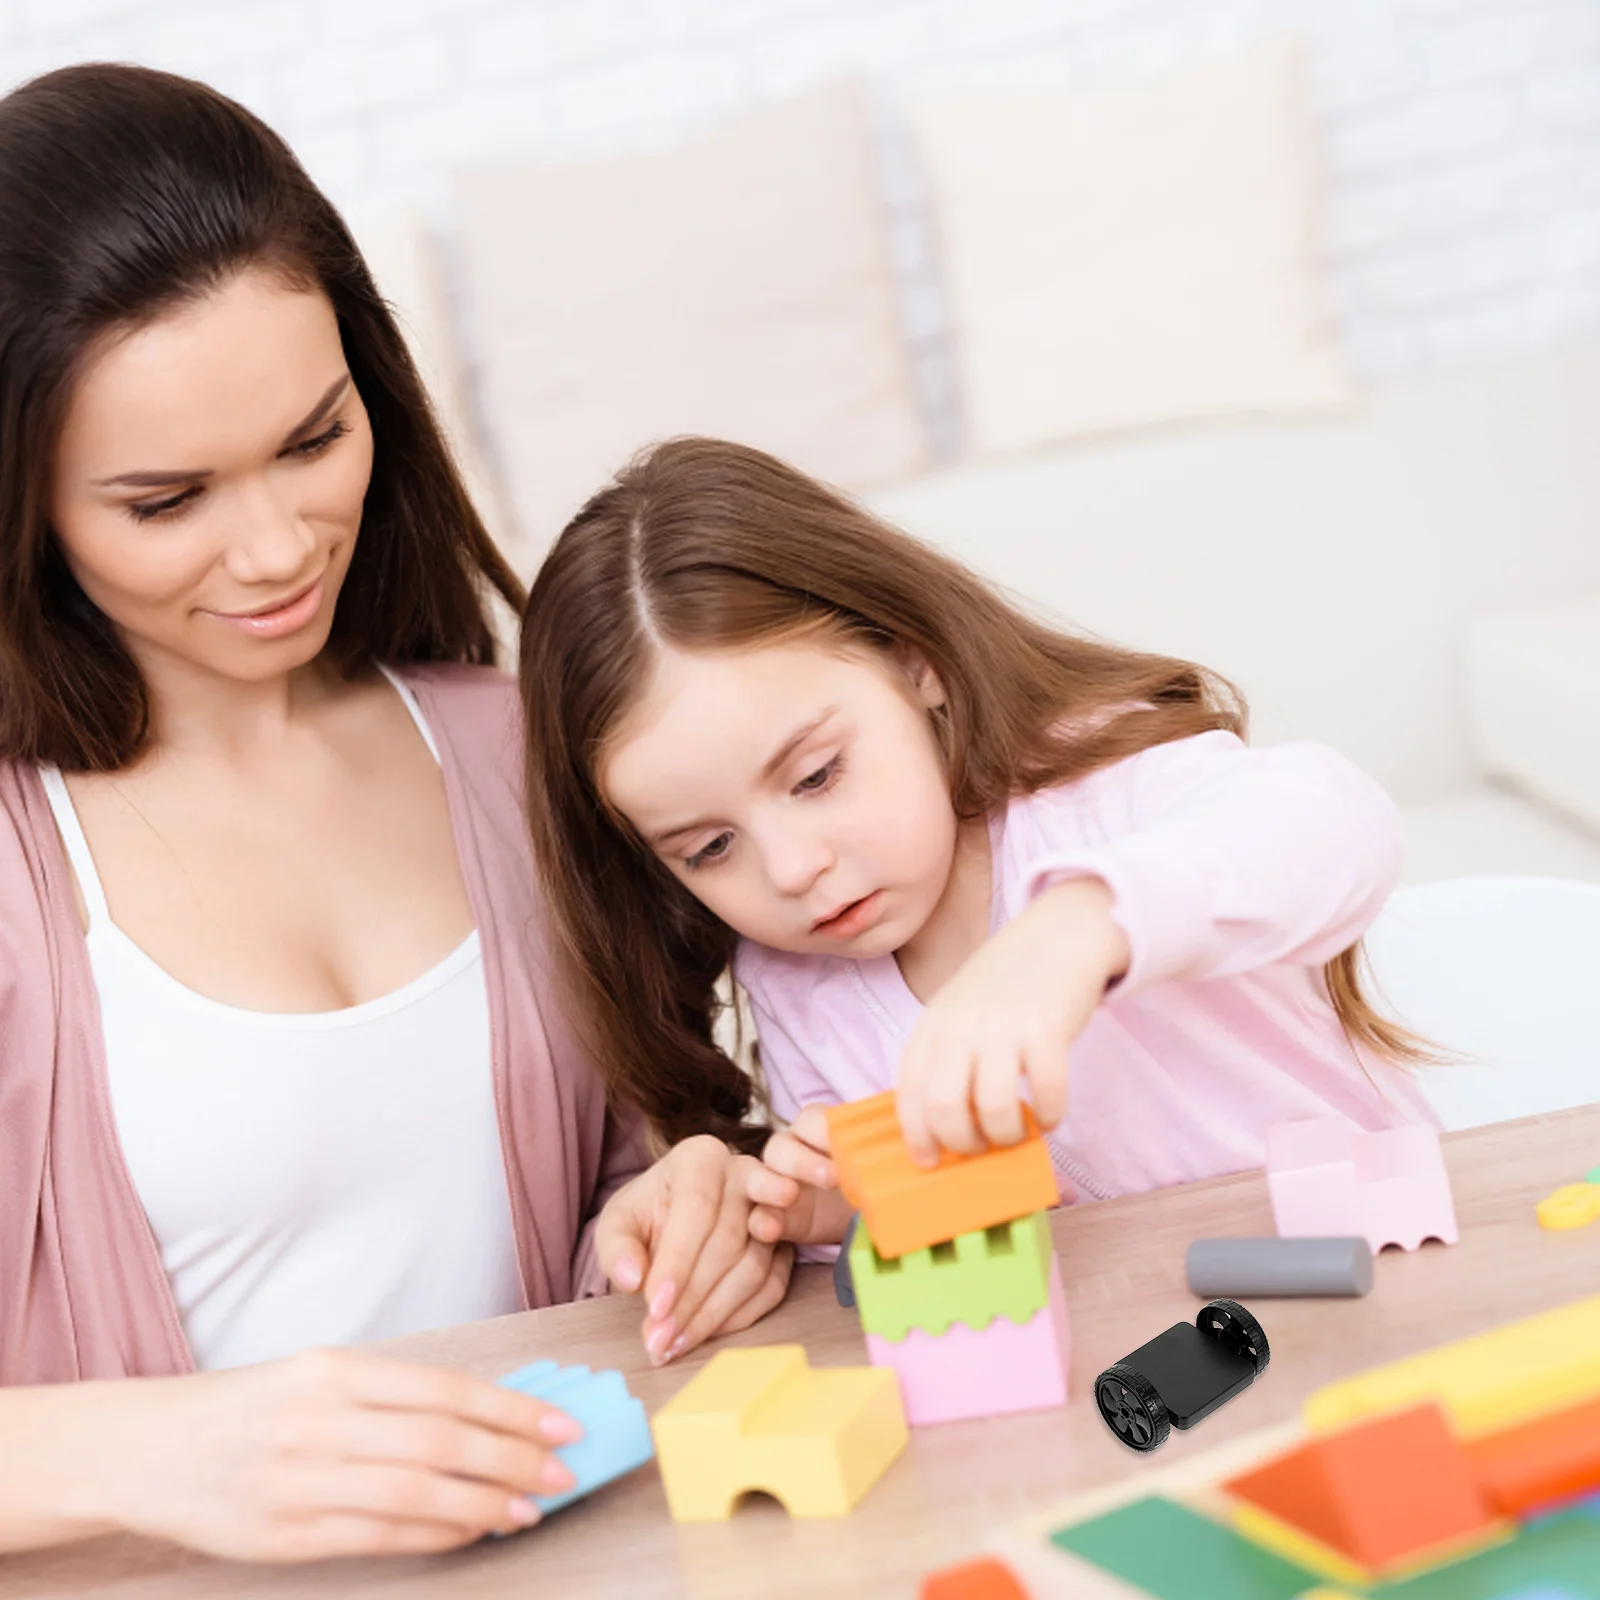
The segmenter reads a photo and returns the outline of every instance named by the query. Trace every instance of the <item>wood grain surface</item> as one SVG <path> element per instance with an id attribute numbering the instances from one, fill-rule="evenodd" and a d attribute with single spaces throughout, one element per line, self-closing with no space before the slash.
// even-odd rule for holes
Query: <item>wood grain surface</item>
<path id="1" fill-rule="evenodd" d="M 728 1523 L 677 1527 L 670 1521 L 653 1465 L 601 1491 L 523 1535 L 438 1558 L 346 1561 L 299 1568 L 254 1568 L 193 1556 L 131 1537 L 105 1538 L 50 1552 L 0 1558 L 0 1595 L 161 1600 L 240 1597 L 625 1597 L 914 1596 L 920 1575 L 989 1546 L 1016 1518 L 1046 1511 L 1069 1496 L 1171 1467 L 1249 1432 L 1291 1421 L 1309 1390 L 1346 1374 L 1600 1290 L 1600 1225 L 1558 1234 L 1538 1228 L 1536 1201 L 1600 1163 L 1600 1105 L 1446 1137 L 1461 1244 L 1382 1253 L 1368 1298 L 1256 1302 L 1273 1349 L 1269 1372 L 1236 1400 L 1147 1459 L 1121 1446 L 1097 1416 L 1089 1390 L 1096 1373 L 1199 1305 L 1184 1283 L 1184 1252 L 1193 1237 L 1272 1233 L 1264 1176 L 1257 1171 L 1058 1212 L 1052 1222 L 1073 1320 L 1071 1403 L 1063 1410 L 913 1430 L 910 1448 L 849 1519 L 793 1522 L 772 1502 L 746 1503 Z M 639 1307 L 618 1296 L 392 1341 L 388 1352 L 495 1376 L 538 1357 L 620 1368 L 651 1411 L 668 1400 L 721 1345 L 716 1344 L 661 1372 L 649 1368 L 638 1337 Z M 815 1365 L 862 1363 L 864 1343 L 854 1315 L 836 1306 L 827 1269 L 804 1268 L 781 1310 L 731 1344 L 804 1342 Z"/>

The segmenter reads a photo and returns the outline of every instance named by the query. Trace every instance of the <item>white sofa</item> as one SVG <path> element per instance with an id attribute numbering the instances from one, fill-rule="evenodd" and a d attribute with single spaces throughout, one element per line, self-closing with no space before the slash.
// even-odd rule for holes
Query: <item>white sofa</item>
<path id="1" fill-rule="evenodd" d="M 1213 423 L 1080 443 L 1018 458 L 960 465 L 868 497 L 873 508 L 998 578 L 1035 608 L 1117 641 L 1192 657 L 1229 674 L 1249 696 L 1257 741 L 1316 738 L 1336 744 L 1385 783 L 1406 812 L 1409 881 L 1497 872 L 1600 880 L 1600 345 L 1580 345 L 1496 366 L 1373 388 L 1342 414 Z"/>

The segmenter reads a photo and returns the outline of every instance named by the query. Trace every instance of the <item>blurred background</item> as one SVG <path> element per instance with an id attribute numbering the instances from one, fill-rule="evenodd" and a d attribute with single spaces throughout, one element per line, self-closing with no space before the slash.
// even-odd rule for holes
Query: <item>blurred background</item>
<path id="1" fill-rule="evenodd" d="M 720 432 L 779 452 L 1005 583 L 1032 608 L 1120 642 L 1195 657 L 1233 677 L 1251 698 L 1256 739 L 1325 738 L 1369 768 L 1403 804 L 1411 881 L 1490 871 L 1600 879 L 1600 0 L 273 0 L 0 0 L 0 89 L 78 59 L 139 61 L 205 79 L 275 126 L 347 216 L 402 318 L 491 525 L 525 573 L 580 501 L 639 445 L 677 431 Z"/>

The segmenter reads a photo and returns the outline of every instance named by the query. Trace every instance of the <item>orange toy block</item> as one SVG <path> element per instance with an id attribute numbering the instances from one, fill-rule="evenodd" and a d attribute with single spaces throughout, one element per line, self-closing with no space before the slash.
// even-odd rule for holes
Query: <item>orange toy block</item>
<path id="1" fill-rule="evenodd" d="M 969 1156 L 944 1151 L 936 1167 L 920 1168 L 913 1160 L 900 1132 L 893 1091 L 828 1109 L 827 1116 L 832 1154 L 843 1193 L 861 1215 L 880 1257 L 890 1259 L 1055 1206 L 1061 1196 L 1035 1117 L 1024 1107 L 1026 1137 L 1021 1143 Z"/>
<path id="2" fill-rule="evenodd" d="M 1332 1551 L 1377 1577 L 1495 1537 L 1503 1527 L 1479 1485 L 1469 1459 L 1439 1408 L 1427 1405 L 1361 1423 L 1342 1432 L 1317 1438 L 1223 1485 L 1228 1492 Z"/>
<path id="3" fill-rule="evenodd" d="M 1468 1442 L 1464 1449 L 1492 1504 L 1505 1515 L 1518 1515 L 1531 1509 L 1600 1489 L 1600 1401 L 1590 1401 Z"/>
<path id="4" fill-rule="evenodd" d="M 1029 1594 L 1010 1567 L 998 1559 L 989 1557 L 941 1570 L 925 1577 L 919 1590 L 919 1600 L 1030 1600 Z"/>

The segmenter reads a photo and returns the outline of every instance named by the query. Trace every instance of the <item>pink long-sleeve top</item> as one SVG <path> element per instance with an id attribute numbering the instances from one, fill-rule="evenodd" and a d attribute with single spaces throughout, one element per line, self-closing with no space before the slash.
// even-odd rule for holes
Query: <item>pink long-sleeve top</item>
<path id="1" fill-rule="evenodd" d="M 1280 1121 L 1337 1113 L 1365 1130 L 1435 1118 L 1407 1074 L 1349 1042 L 1328 998 L 1319 968 L 1361 937 L 1395 883 L 1400 855 L 1399 819 L 1382 788 L 1330 749 L 1305 742 L 1256 751 L 1218 730 L 1153 747 L 1069 784 L 1015 799 L 990 821 L 995 931 L 1050 885 L 1081 876 L 1104 880 L 1131 951 L 1131 964 L 1071 1050 L 1068 1115 L 1047 1141 L 1067 1196 L 1109 1197 L 1263 1164 L 1267 1129 Z M 745 941 L 734 968 L 751 1001 L 774 1109 L 787 1120 L 808 1103 L 848 1101 L 893 1087 L 900 1057 L 923 1011 L 891 956 L 866 961 L 780 952 Z"/>
<path id="2" fill-rule="evenodd" d="M 167 1374 L 191 1371 L 193 1364 L 156 1243 L 122 1156 L 113 1119 L 97 993 L 67 863 L 37 767 L 0 761 L 0 1384 Z M 594 1249 L 594 1220 L 603 1200 L 648 1161 L 640 1119 L 610 1113 L 600 1075 L 573 1032 L 556 981 L 522 808 L 522 740 L 515 682 L 500 673 L 467 666 L 412 666 L 398 672 L 415 695 L 437 744 L 459 862 L 480 937 L 489 1010 L 492 1069 L 522 1297 L 531 1308 L 604 1291 Z"/>

